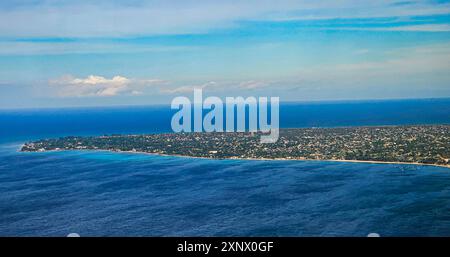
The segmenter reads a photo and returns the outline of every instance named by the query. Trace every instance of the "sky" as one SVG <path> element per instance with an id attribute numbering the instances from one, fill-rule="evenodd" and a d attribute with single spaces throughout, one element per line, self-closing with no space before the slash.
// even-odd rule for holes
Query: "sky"
<path id="1" fill-rule="evenodd" d="M 214 0 L 152 0 L 148 1 L 134 0 L 97 1 L 83 0 L 0 0 L 0 108 L 30 108 L 53 107 L 168 104 L 176 96 L 192 97 L 193 88 L 202 88 L 205 96 L 279 96 L 281 101 L 314 101 L 450 97 L 450 1 L 402 1 L 380 0 L 367 1 L 353 0 L 316 1 Z"/>

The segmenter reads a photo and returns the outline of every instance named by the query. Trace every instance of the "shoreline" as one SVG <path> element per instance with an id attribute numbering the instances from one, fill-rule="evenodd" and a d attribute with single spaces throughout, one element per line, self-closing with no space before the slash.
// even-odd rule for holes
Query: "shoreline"
<path id="1" fill-rule="evenodd" d="M 387 161 L 353 160 L 344 160 L 322 159 L 311 159 L 289 158 L 243 158 L 239 157 L 235 158 L 218 158 L 210 157 L 190 156 L 174 154 L 168 154 L 152 153 L 133 151 L 117 151 L 103 150 L 108 152 L 129 153 L 144 154 L 161 156 L 170 157 L 193 158 L 199 159 L 214 160 L 235 160 L 258 161 L 314 161 L 333 162 L 356 163 L 381 164 L 392 164 L 407 165 L 430 166 L 449 168 L 450 170 L 450 165 L 429 164 L 425 163 L 411 162 L 391 162 Z"/>
<path id="2" fill-rule="evenodd" d="M 191 156 L 176 154 L 150 153 L 149 152 L 133 151 L 111 150 L 99 149 L 61 149 L 57 150 L 46 150 L 40 152 L 36 151 L 33 153 L 57 152 L 72 151 L 92 151 L 118 153 L 144 154 L 148 155 L 168 157 L 193 158 L 197 159 L 216 160 L 235 160 L 258 161 L 312 161 L 333 162 L 356 163 L 379 164 L 388 164 L 409 165 L 426 166 L 430 166 L 441 167 L 450 169 L 450 165 L 432 164 L 423 163 L 415 162 L 397 162 L 383 161 L 361 160 L 351 160 L 317 159 L 311 159 L 289 158 L 243 158 L 239 157 L 233 158 L 217 158 L 211 157 Z M 21 147 L 17 152 L 23 152 Z"/>

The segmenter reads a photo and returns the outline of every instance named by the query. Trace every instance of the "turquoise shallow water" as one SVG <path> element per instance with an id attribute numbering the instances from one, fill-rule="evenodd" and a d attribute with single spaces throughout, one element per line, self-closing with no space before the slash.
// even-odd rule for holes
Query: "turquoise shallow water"
<path id="1" fill-rule="evenodd" d="M 0 111 L 0 235 L 30 236 L 34 235 L 63 236 L 74 232 L 84 236 L 205 236 L 209 235 L 232 236 L 365 236 L 372 231 L 385 236 L 450 236 L 450 169 L 430 166 L 305 161 L 267 161 L 213 160 L 106 152 L 77 152 L 21 153 L 17 151 L 22 143 L 28 140 L 65 135 L 100 135 L 108 133 L 155 133 L 169 131 L 171 111 L 164 107 L 43 110 L 20 110 Z M 282 105 L 280 120 L 282 127 L 383 125 L 406 124 L 450 124 L 450 99 L 418 100 Z"/>
<path id="2" fill-rule="evenodd" d="M 48 235 L 63 236 L 71 232 L 92 236 L 144 235 L 155 236 L 239 235 L 244 236 L 364 236 L 371 232 L 376 232 L 386 236 L 450 235 L 450 169 L 428 166 L 302 161 L 256 161 L 212 160 L 120 153 L 78 151 L 45 153 L 15 153 L 17 145 L 7 144 L 0 147 L 0 235 Z"/>

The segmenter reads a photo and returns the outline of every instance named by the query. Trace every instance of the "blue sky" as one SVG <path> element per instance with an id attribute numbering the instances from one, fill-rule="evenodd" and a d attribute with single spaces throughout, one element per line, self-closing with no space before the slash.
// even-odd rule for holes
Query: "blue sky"
<path id="1" fill-rule="evenodd" d="M 156 104 L 169 103 L 174 96 L 182 95 L 191 96 L 193 88 L 203 88 L 205 95 L 230 96 L 279 96 L 282 101 L 450 97 L 450 1 L 255 1 L 102 1 L 56 1 L 22 0 L 23 1 L 0 1 L 0 108 Z"/>

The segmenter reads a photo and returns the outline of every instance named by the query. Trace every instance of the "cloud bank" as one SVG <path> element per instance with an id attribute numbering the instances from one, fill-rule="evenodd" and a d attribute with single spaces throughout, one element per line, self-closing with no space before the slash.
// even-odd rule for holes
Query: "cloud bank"
<path id="1" fill-rule="evenodd" d="M 174 34 L 188 34 L 203 33 L 213 30 L 238 26 L 241 21 L 281 21 L 356 18 L 399 17 L 450 14 L 450 4 L 444 1 L 406 1 L 385 0 L 363 1 L 352 0 L 332 1 L 281 0 L 276 2 L 267 0 L 231 0 L 227 1 L 205 0 L 192 0 L 106 1 L 47 1 L 5 1 L 0 4 L 0 34 L 4 37 L 111 37 Z"/>
<path id="2" fill-rule="evenodd" d="M 49 84 L 55 87 L 58 96 L 63 97 L 84 97 L 89 96 L 108 97 L 122 95 L 138 95 L 142 94 L 142 89 L 156 85 L 166 83 L 162 80 L 156 79 L 147 79 L 143 80 L 135 79 L 131 79 L 121 76 L 115 76 L 110 79 L 101 76 L 91 75 L 85 78 L 77 78 L 71 75 L 67 75 L 60 78 L 54 79 L 49 81 Z"/>

